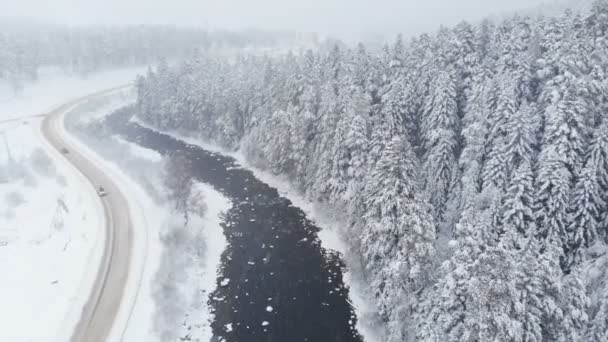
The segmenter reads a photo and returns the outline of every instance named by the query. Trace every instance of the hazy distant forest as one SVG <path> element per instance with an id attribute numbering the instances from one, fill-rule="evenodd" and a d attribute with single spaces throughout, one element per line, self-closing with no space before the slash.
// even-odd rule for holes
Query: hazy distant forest
<path id="1" fill-rule="evenodd" d="M 557 17 L 512 17 L 499 22 L 464 23 L 405 41 L 400 37 L 380 51 L 370 51 L 363 44 L 352 48 L 342 44 L 331 49 L 276 56 L 241 55 L 230 59 L 211 56 L 202 49 L 194 56 L 172 66 L 164 62 L 136 80 L 138 118 L 159 130 L 182 130 L 231 149 L 239 149 L 255 165 L 285 177 L 309 199 L 322 204 L 343 223 L 345 236 L 359 255 L 379 311 L 388 328 L 388 341 L 608 341 L 608 70 L 608 1 L 600 0 L 586 13 L 565 12 Z M 208 36 L 154 28 L 136 31 L 137 40 L 119 30 L 97 35 L 96 31 L 60 31 L 43 39 L 0 33 L 0 78 L 35 77 L 33 65 L 51 65 L 88 70 L 104 65 L 149 63 L 152 57 L 184 57 L 186 47 L 205 46 Z M 78 33 L 80 39 L 65 39 Z M 23 51 L 38 52 L 31 57 Z"/>
<path id="2" fill-rule="evenodd" d="M 9 84 L 15 92 L 21 91 L 28 82 L 36 81 L 41 71 L 47 68 L 54 68 L 70 74 L 83 75 L 98 71 L 116 68 L 138 66 L 157 63 L 161 59 L 173 60 L 187 58 L 197 51 L 207 51 L 225 48 L 241 48 L 249 46 L 264 47 L 271 47 L 294 38 L 292 32 L 258 31 L 253 30 L 240 32 L 220 31 L 211 32 L 200 29 L 188 29 L 169 26 L 95 27 L 69 28 L 57 25 L 27 24 L 0 21 L 0 80 Z"/>

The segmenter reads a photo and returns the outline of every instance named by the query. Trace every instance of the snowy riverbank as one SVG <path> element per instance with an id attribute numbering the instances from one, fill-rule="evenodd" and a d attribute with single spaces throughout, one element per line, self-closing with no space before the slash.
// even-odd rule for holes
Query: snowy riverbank
<path id="1" fill-rule="evenodd" d="M 167 201 L 162 177 L 166 161 L 160 154 L 123 140 L 104 131 L 97 121 L 128 102 L 131 95 L 127 92 L 114 94 L 105 99 L 99 98 L 90 102 L 87 106 L 67 114 L 68 130 L 92 159 L 114 178 L 129 197 L 132 217 L 136 219 L 137 234 L 133 272 L 134 281 L 130 282 L 121 314 L 123 327 L 114 333 L 115 341 L 120 337 L 125 341 L 162 341 L 188 337 L 194 340 L 208 341 L 212 335 L 209 322 L 213 319 L 207 304 L 207 295 L 215 289 L 221 254 L 227 245 L 220 224 L 220 215 L 232 206 L 230 201 L 207 185 L 195 184 L 193 194 L 201 197 L 205 208 L 202 216 L 192 215 L 188 226 L 183 226 L 180 215 L 172 211 L 173 205 Z"/>
<path id="2" fill-rule="evenodd" d="M 358 320 L 357 329 L 367 342 L 378 342 L 383 340 L 384 332 L 382 328 L 382 324 L 377 316 L 372 297 L 368 290 L 369 289 L 362 277 L 357 257 L 351 254 L 349 246 L 344 240 L 340 233 L 343 228 L 341 224 L 319 209 L 319 204 L 308 201 L 295 190 L 286 179 L 278 177 L 251 165 L 239 151 L 235 152 L 227 150 L 198 138 L 190 136 L 182 132 L 163 132 L 161 132 L 193 145 L 199 146 L 209 151 L 220 153 L 235 158 L 242 167 L 252 171 L 258 179 L 277 189 L 281 195 L 289 199 L 306 213 L 307 217 L 316 223 L 322 229 L 319 234 L 323 247 L 338 251 L 344 256 L 348 268 L 344 274 L 344 281 L 350 289 L 350 295 Z M 151 130 L 159 131 L 135 118 L 131 120 Z"/>

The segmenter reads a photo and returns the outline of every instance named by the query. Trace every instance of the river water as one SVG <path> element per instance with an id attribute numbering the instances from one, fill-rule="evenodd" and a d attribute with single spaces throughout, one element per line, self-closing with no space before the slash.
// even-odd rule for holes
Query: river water
<path id="1" fill-rule="evenodd" d="M 143 147 L 155 150 L 164 156 L 178 154 L 189 161 L 188 172 L 198 181 L 210 184 L 233 202 L 233 207 L 225 214 L 222 225 L 229 245 L 223 255 L 217 290 L 210 295 L 209 302 L 215 313 L 215 321 L 211 323 L 216 341 L 240 342 L 363 342 L 356 328 L 356 316 L 350 303 L 348 290 L 344 285 L 342 277 L 344 265 L 339 254 L 323 248 L 318 237 L 319 228 L 307 218 L 302 210 L 296 207 L 287 199 L 280 196 L 277 190 L 257 179 L 252 172 L 239 167 L 233 158 L 205 150 L 127 121 L 127 113 L 113 115 L 108 121 L 113 132 Z"/>

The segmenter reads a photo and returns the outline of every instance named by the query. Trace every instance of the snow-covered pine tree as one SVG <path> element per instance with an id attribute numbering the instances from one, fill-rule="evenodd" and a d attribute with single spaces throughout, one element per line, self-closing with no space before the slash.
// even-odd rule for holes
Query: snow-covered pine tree
<path id="1" fill-rule="evenodd" d="M 513 171 L 519 167 L 522 163 L 526 163 L 531 166 L 536 158 L 538 144 L 537 140 L 540 124 L 536 108 L 528 103 L 524 103 L 520 107 L 510 118 L 506 125 L 506 144 L 504 147 L 506 155 L 506 161 L 509 180 L 513 175 Z"/>
<path id="2" fill-rule="evenodd" d="M 536 217 L 534 179 L 534 175 L 529 161 L 523 161 L 516 171 L 504 196 L 503 215 L 503 225 L 509 229 L 514 229 L 521 236 L 513 242 L 518 246 L 522 246 L 521 238 L 536 238 L 535 233 Z"/>
<path id="3" fill-rule="evenodd" d="M 572 174 L 568 169 L 563 156 L 559 154 L 553 146 L 545 146 L 540 155 L 538 163 L 538 174 L 536 180 L 536 198 L 538 202 L 537 212 L 536 216 L 539 223 L 539 231 L 540 235 L 546 238 L 550 236 L 556 237 L 562 241 L 562 247 L 564 247 L 568 241 L 566 228 L 569 222 L 567 210 L 569 205 L 570 191 L 572 184 Z"/>
<path id="4" fill-rule="evenodd" d="M 601 190 L 597 178 L 597 171 L 590 162 L 581 172 L 579 176 L 572 195 L 569 208 L 571 221 L 569 224 L 568 231 L 570 238 L 568 249 L 569 258 L 568 263 L 569 266 L 574 264 L 581 260 L 584 248 L 589 247 L 596 239 L 598 235 L 598 220 L 600 217 L 600 209 L 605 207 L 600 194 Z"/>
<path id="5" fill-rule="evenodd" d="M 488 131 L 486 141 L 486 156 L 482 173 L 483 187 L 496 187 L 501 190 L 506 186 L 508 181 L 509 171 L 507 162 L 509 157 L 507 149 L 508 142 L 507 137 L 508 122 L 514 122 L 513 117 L 519 106 L 519 100 L 517 96 L 516 82 L 510 77 L 505 77 L 499 87 L 499 91 L 497 99 L 495 100 L 496 108 L 489 108 L 488 118 L 486 122 L 488 126 Z"/>
<path id="6" fill-rule="evenodd" d="M 482 183 L 481 178 L 482 165 L 485 157 L 485 147 L 487 131 L 487 124 L 486 124 L 488 105 L 487 99 L 489 94 L 491 75 L 490 66 L 484 65 L 481 69 L 475 76 L 470 96 L 462 123 L 463 127 L 462 138 L 463 136 L 463 149 L 458 162 L 461 175 L 459 179 L 460 185 L 460 191 L 452 194 L 451 200 L 453 202 L 448 204 L 448 208 L 453 211 L 448 213 L 449 224 L 453 227 L 460 219 L 461 212 L 474 205 L 474 199 L 481 190 Z"/>
<path id="7" fill-rule="evenodd" d="M 346 191 L 343 198 L 349 203 L 350 211 L 355 217 L 361 214 L 361 205 L 364 200 L 362 194 L 365 178 L 368 174 L 370 168 L 368 163 L 369 145 L 368 120 L 371 109 L 371 98 L 364 92 L 358 89 L 354 89 L 351 95 L 351 99 L 346 106 L 345 116 L 351 118 L 350 126 L 345 141 L 345 148 L 348 152 L 348 167 L 346 171 L 347 181 Z"/>
<path id="8" fill-rule="evenodd" d="M 608 242 L 608 211 L 606 205 L 608 205 L 608 123 L 604 122 L 595 129 L 593 135 L 588 156 L 588 167 L 593 167 L 596 171 L 596 179 L 598 183 L 600 200 L 598 206 L 599 211 L 597 232 L 602 241 Z"/>
<path id="9" fill-rule="evenodd" d="M 487 232 L 494 230 L 492 226 L 494 206 L 486 208 L 470 208 L 466 210 L 457 226 L 455 241 L 451 244 L 454 248 L 454 254 L 440 267 L 442 276 L 436 285 L 437 291 L 432 293 L 419 311 L 417 337 L 423 341 L 451 341 L 519 340 L 522 328 L 518 316 L 520 310 L 518 306 L 519 297 L 516 288 L 517 259 L 506 237 L 497 244 L 488 238 L 493 235 Z"/>
<path id="10" fill-rule="evenodd" d="M 402 341 L 414 335 L 411 326 L 412 312 L 416 305 L 416 298 L 414 294 L 425 286 L 432 266 L 434 251 L 435 229 L 429 206 L 420 192 L 418 180 L 418 163 L 407 140 L 396 136 L 388 144 L 370 176 L 365 187 L 366 210 L 365 219 L 366 224 L 361 232 L 362 250 L 367 269 L 374 274 L 372 278 L 380 311 L 389 322 L 389 341 Z"/>
<path id="11" fill-rule="evenodd" d="M 577 173 L 582 169 L 585 153 L 585 146 L 588 144 L 590 136 L 588 108 L 583 98 L 577 95 L 577 87 L 574 83 L 567 86 L 563 96 L 555 105 L 550 105 L 546 110 L 545 115 L 544 146 L 550 145 L 553 146 L 558 154 L 561 155 L 566 166 L 570 172 Z"/>
<path id="12" fill-rule="evenodd" d="M 434 209 L 434 217 L 437 222 L 442 222 L 449 189 L 454 181 L 453 177 L 456 166 L 456 149 L 458 144 L 460 124 L 457 112 L 456 91 L 453 77 L 449 71 L 440 71 L 436 76 L 432 91 L 426 103 L 422 125 L 424 146 L 425 151 L 423 168 L 426 174 L 424 180 L 425 188 L 430 195 L 430 199 Z"/>
<path id="13" fill-rule="evenodd" d="M 560 260 L 563 254 L 562 239 L 557 235 L 557 231 L 553 231 L 544 240 L 542 251 L 539 255 L 539 268 L 534 271 L 541 283 L 541 292 L 544 297 L 543 304 L 543 336 L 546 341 L 579 341 L 583 333 L 582 328 L 587 322 L 586 310 L 589 304 L 579 274 L 576 270 L 568 275 L 564 275 L 560 266 Z"/>
<path id="14" fill-rule="evenodd" d="M 309 174 L 311 178 L 308 181 L 310 191 L 313 197 L 325 200 L 329 199 L 330 193 L 329 185 L 334 159 L 332 146 L 336 132 L 336 128 L 343 112 L 342 103 L 339 96 L 334 91 L 332 83 L 325 83 L 322 88 L 318 124 L 318 133 L 319 137 L 313 143 L 312 150 L 317 159 L 311 165 Z"/>

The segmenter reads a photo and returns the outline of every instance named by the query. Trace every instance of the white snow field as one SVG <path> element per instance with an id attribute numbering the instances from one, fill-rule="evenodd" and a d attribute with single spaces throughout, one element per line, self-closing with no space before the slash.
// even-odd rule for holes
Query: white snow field
<path id="1" fill-rule="evenodd" d="M 0 212 L 0 272 L 5 275 L 0 279 L 0 320 L 3 324 L 0 330 L 0 341 L 67 341 L 85 303 L 95 277 L 104 242 L 102 209 L 94 189 L 71 165 L 65 163 L 61 155 L 46 143 L 40 130 L 42 117 L 29 117 L 44 113 L 70 99 L 111 86 L 130 82 L 140 69 L 131 69 L 91 75 L 87 80 L 68 77 L 50 77 L 28 87 L 17 97 L 4 93 L 0 93 L 0 200 L 2 204 Z"/>
<path id="2" fill-rule="evenodd" d="M 53 73 L 42 73 L 38 82 L 27 85 L 23 92 L 16 96 L 12 92 L 12 91 L 0 83 L 0 121 L 2 121 L 49 112 L 54 107 L 74 99 L 102 90 L 107 89 L 132 82 L 137 74 L 142 73 L 147 69 L 144 67 L 138 67 L 97 73 L 89 75 L 85 78 L 76 76 L 69 76 Z"/>
<path id="3" fill-rule="evenodd" d="M 40 118 L 27 121 L 1 125 L 11 153 L 12 163 L 4 149 L 0 160 L 2 171 L 2 180 L 0 184 L 0 200 L 2 204 L 2 212 L 0 216 L 0 271 L 4 275 L 0 280 L 0 322 L 3 322 L 0 337 L 0 341 L 51 341 L 74 325 L 78 318 L 78 312 L 88 297 L 88 289 L 92 286 L 104 241 L 103 226 L 103 214 L 94 190 L 76 170 L 64 163 L 52 148 L 45 146 L 39 131 Z"/>
<path id="4" fill-rule="evenodd" d="M 230 201 L 210 186 L 202 183 L 195 183 L 193 194 L 201 196 L 205 208 L 203 216 L 192 215 L 188 227 L 182 227 L 181 215 L 172 213 L 172 204 L 166 203 L 161 176 L 165 162 L 160 154 L 114 136 L 97 137 L 86 129 L 87 124 L 110 113 L 124 101 L 125 96 L 119 92 L 105 100 L 65 114 L 69 123 L 66 135 L 75 144 L 121 187 L 129 197 L 130 211 L 136 233 L 132 272 L 119 316 L 119 325 L 115 327 L 111 341 L 165 341 L 188 337 L 193 341 L 208 341 L 213 336 L 209 323 L 213 317 L 207 305 L 208 294 L 215 290 L 221 254 L 227 245 L 220 222 L 220 214 L 231 207 Z M 172 244 L 176 236 L 183 238 L 178 245 Z"/>

